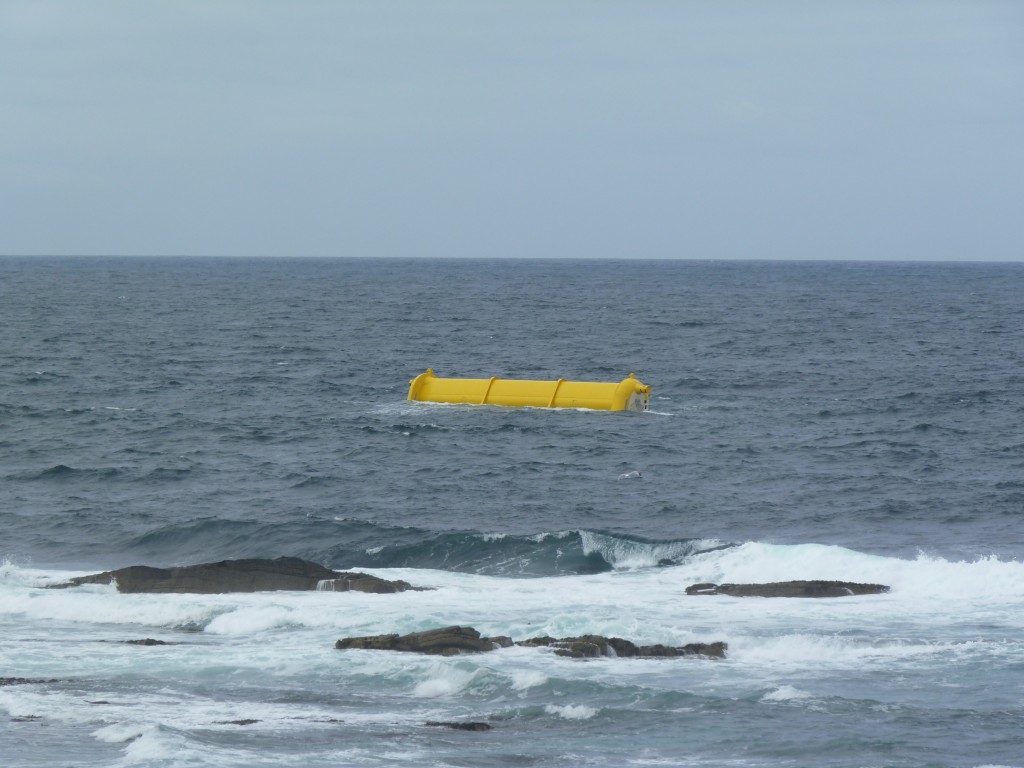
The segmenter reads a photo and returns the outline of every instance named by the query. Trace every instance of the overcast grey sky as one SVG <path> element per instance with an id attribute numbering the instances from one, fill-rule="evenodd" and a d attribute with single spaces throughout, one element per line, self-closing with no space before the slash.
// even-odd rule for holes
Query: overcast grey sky
<path id="1" fill-rule="evenodd" d="M 1024 2 L 972 0 L 817 2 L 642 2 L 519 2 L 388 0 L 321 2 L 0 0 L 0 254 L 207 255 L 1024 260 Z"/>

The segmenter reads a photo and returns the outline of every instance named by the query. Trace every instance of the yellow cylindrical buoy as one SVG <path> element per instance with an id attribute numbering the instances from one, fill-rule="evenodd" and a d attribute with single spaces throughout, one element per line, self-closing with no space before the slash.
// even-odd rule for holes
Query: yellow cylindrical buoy
<path id="1" fill-rule="evenodd" d="M 415 401 L 557 408 L 578 408 L 619 411 L 625 410 L 646 411 L 651 388 L 636 379 L 633 373 L 620 382 L 579 382 L 563 380 L 545 381 L 492 378 L 483 379 L 438 378 L 430 368 L 410 381 L 408 400 Z"/>

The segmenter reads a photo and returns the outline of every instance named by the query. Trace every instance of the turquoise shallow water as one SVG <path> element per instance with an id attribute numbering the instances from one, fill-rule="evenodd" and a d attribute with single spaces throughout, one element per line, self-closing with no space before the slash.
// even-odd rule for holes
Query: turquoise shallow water
<path id="1" fill-rule="evenodd" d="M 1022 765 L 1024 549 L 1021 337 L 1024 270 L 1014 265 L 731 264 L 694 262 L 0 259 L 0 556 L 0 676 L 50 681 L 0 687 L 0 743 L 23 764 L 142 765 L 579 765 Z M 162 565 L 290 554 L 437 587 L 434 592 L 397 595 L 126 596 L 99 588 L 63 593 L 38 588 L 60 576 L 139 563 Z M 471 624 L 487 634 L 616 634 L 640 642 L 729 641 L 726 661 L 572 662 L 530 648 L 471 658 L 425 659 L 332 650 L 340 635 L 422 629 L 452 623 Z M 633 371 L 654 389 L 648 414 L 622 414 L 413 404 L 404 400 L 408 380 L 429 366 L 441 375 L 616 380 Z M 698 581 L 769 581 L 795 578 L 838 578 L 891 584 L 889 595 L 822 602 L 685 598 L 685 587 Z M 425 727 L 435 719 L 487 720 L 494 728 L 478 734 Z M 120 640 L 155 636 L 177 644 L 137 649 Z"/>

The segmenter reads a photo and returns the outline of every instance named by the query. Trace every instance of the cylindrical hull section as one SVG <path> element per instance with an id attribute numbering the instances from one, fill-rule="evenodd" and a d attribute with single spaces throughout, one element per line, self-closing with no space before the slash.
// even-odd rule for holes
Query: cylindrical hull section
<path id="1" fill-rule="evenodd" d="M 528 407 L 579 408 L 599 410 L 646 410 L 650 389 L 635 378 L 633 374 L 620 382 L 579 382 L 562 380 L 546 381 L 491 378 L 483 379 L 438 378 L 431 369 L 411 380 L 408 399 L 416 401 Z"/>

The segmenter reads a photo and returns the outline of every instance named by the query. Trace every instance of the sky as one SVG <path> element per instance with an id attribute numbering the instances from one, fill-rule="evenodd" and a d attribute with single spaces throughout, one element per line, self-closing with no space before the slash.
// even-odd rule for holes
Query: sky
<path id="1" fill-rule="evenodd" d="M 1017 0 L 691 1 L 281 0 L 0 0 L 0 255 L 113 255 L 937 260 L 1024 261 L 1024 3 Z"/>

